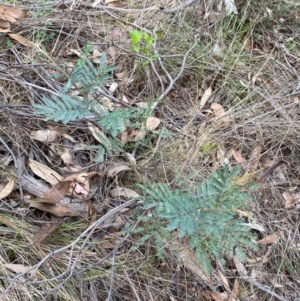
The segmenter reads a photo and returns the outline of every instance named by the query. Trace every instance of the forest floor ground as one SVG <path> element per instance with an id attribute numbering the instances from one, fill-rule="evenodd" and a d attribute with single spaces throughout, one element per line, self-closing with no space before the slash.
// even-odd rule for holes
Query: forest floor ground
<path id="1" fill-rule="evenodd" d="M 0 271 L 0 300 L 213 300 L 300 300 L 300 219 L 300 65 L 300 6 L 297 0 L 246 0 L 226 1 L 203 1 L 117 0 L 91 1 L 11 0 L 0 3 Z M 250 225 L 257 238 L 259 250 L 246 249 L 247 261 L 240 262 L 237 256 L 227 259 L 226 264 L 212 257 L 213 272 L 207 276 L 185 241 L 172 234 L 178 248 L 171 248 L 166 243 L 166 253 L 158 258 L 153 240 L 146 240 L 136 248 L 132 248 L 140 235 L 129 235 L 125 228 L 131 221 L 133 200 L 143 194 L 138 185 L 148 182 L 167 184 L 172 190 L 179 182 L 200 185 L 217 169 L 240 165 L 246 182 L 255 181 L 255 177 L 283 158 L 284 162 L 251 192 L 252 199 L 243 210 L 249 215 L 236 216 Z M 128 108 L 139 108 L 150 111 L 143 128 L 132 128 L 127 124 L 115 138 L 123 144 L 123 151 L 113 151 L 95 163 L 101 142 L 95 120 L 90 116 L 63 124 L 36 114 L 33 105 L 42 104 L 45 98 L 60 94 L 78 62 L 88 59 L 96 66 L 100 63 L 104 53 L 106 66 L 115 66 L 111 76 L 96 94 L 112 110 Z M 75 84 L 68 90 L 72 97 L 82 97 L 79 86 Z M 52 187 L 46 198 L 40 203 L 42 195 Z M 57 189 L 65 201 L 57 199 Z"/>

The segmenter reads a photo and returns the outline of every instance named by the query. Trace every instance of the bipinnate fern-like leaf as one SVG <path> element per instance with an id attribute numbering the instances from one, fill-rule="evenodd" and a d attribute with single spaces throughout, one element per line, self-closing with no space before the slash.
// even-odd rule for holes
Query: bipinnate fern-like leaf
<path id="1" fill-rule="evenodd" d="M 61 94 L 58 96 L 53 95 L 49 98 L 45 97 L 43 99 L 44 105 L 38 104 L 34 104 L 33 106 L 35 109 L 35 114 L 40 115 L 44 115 L 46 120 L 62 121 L 65 124 L 78 118 L 81 119 L 85 116 L 90 114 L 90 102 L 84 99 L 82 100 L 77 97 L 71 97 L 66 94 Z"/>
<path id="2" fill-rule="evenodd" d="M 78 64 L 74 69 L 69 79 L 64 88 L 64 93 L 68 93 L 71 87 L 75 84 L 79 84 L 82 91 L 87 94 L 94 92 L 97 89 L 103 86 L 111 77 L 111 72 L 116 68 L 113 66 L 105 66 L 106 56 L 104 52 L 101 57 L 99 66 L 97 67 L 89 60 L 84 60 L 78 63 Z"/>
<path id="3" fill-rule="evenodd" d="M 141 186 L 147 195 L 145 199 L 146 204 L 152 203 L 156 203 L 154 219 L 162 219 L 168 221 L 167 229 L 170 231 L 177 230 L 179 237 L 186 237 L 189 239 L 191 248 L 195 250 L 196 256 L 206 272 L 210 272 L 210 257 L 213 255 L 219 257 L 224 254 L 231 258 L 235 253 L 245 259 L 245 253 L 242 248 L 244 246 L 254 248 L 258 248 L 253 241 L 254 235 L 250 232 L 250 228 L 241 222 L 237 217 L 237 210 L 243 207 L 250 198 L 250 196 L 243 192 L 241 186 L 236 185 L 234 179 L 241 170 L 237 167 L 230 171 L 227 165 L 224 170 L 218 170 L 211 176 L 196 190 L 196 194 L 192 193 L 187 193 L 179 189 L 170 190 L 168 186 L 163 184 L 146 186 Z M 195 187 L 191 187 L 192 192 Z"/>

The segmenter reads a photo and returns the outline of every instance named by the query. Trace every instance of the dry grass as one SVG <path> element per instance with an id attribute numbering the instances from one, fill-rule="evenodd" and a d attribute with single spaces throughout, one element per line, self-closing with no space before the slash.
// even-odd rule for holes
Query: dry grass
<path id="1" fill-rule="evenodd" d="M 232 155 L 232 149 L 239 151 L 246 160 L 244 169 L 251 167 L 250 157 L 255 147 L 262 146 L 262 151 L 258 154 L 256 171 L 267 167 L 267 162 L 282 158 L 290 162 L 264 182 L 255 193 L 247 209 L 254 216 L 251 222 L 264 228 L 265 232 L 256 231 L 260 238 L 276 233 L 281 233 L 280 240 L 269 245 L 261 245 L 259 252 L 248 251 L 247 274 L 288 300 L 299 300 L 300 267 L 299 254 L 299 223 L 297 206 L 289 209 L 285 208 L 284 191 L 298 192 L 300 168 L 299 149 L 299 95 L 300 71 L 299 62 L 300 50 L 299 29 L 300 7 L 296 1 L 237 1 L 239 15 L 220 16 L 210 24 L 202 18 L 206 12 L 217 7 L 211 0 L 204 6 L 196 3 L 172 15 L 145 9 L 154 6 L 165 6 L 164 2 L 129 1 L 123 8 L 138 10 L 126 11 L 97 9 L 81 4 L 71 12 L 65 6 L 42 9 L 38 3 L 29 9 L 26 2 L 15 1 L 18 6 L 26 6 L 30 17 L 14 26 L 14 31 L 35 42 L 36 47 L 29 49 L 9 39 L 5 34 L 1 34 L 0 53 L 0 135 L 17 158 L 23 162 L 23 173 L 31 173 L 26 164 L 28 157 L 33 157 L 57 170 L 62 171 L 61 162 L 47 160 L 47 147 L 30 140 L 30 131 L 47 128 L 56 128 L 80 141 L 90 143 L 92 139 L 84 122 L 75 122 L 67 126 L 43 121 L 32 114 L 31 104 L 41 102 L 43 94 L 58 93 L 64 83 L 59 79 L 51 78 L 49 74 L 68 74 L 67 63 L 76 63 L 78 53 L 82 54 L 87 43 L 94 49 L 108 52 L 114 47 L 115 54 L 108 57 L 108 63 L 117 66 L 115 74 L 120 74 L 117 98 L 125 97 L 133 104 L 155 100 L 162 94 L 161 85 L 168 86 L 168 78 L 158 60 L 152 59 L 158 75 L 150 66 L 145 70 L 134 61 L 139 57 L 132 50 L 128 33 L 135 28 L 146 30 L 151 34 L 159 32 L 165 36 L 157 40 L 156 47 L 164 66 L 174 79 L 180 71 L 183 56 L 193 44 L 195 33 L 199 42 L 187 58 L 183 72 L 171 91 L 157 106 L 154 114 L 162 120 L 163 126 L 170 132 L 168 138 L 153 139 L 136 149 L 137 165 L 134 172 L 125 172 L 113 180 L 103 181 L 99 198 L 108 199 L 103 215 L 121 204 L 121 200 L 114 200 L 109 197 L 109 190 L 116 184 L 134 189 L 137 182 L 148 181 L 176 184 L 175 179 L 188 183 L 201 183 L 217 168 L 228 162 L 232 165 L 238 164 Z M 34 234 L 43 223 L 50 220 L 49 214 L 28 208 L 23 202 L 18 203 L 19 193 L 17 189 L 4 206 L 2 201 L 0 209 L 0 293 L 3 300 L 109 300 L 143 300 L 209 300 L 205 292 L 210 291 L 220 294 L 227 289 L 220 282 L 219 269 L 226 276 L 232 289 L 234 280 L 237 276 L 234 263 L 221 267 L 216 261 L 216 268 L 208 284 L 183 265 L 179 265 L 175 254 L 171 252 L 163 261 L 155 257 L 155 247 L 150 243 L 136 250 L 131 250 L 136 238 L 128 237 L 124 240 L 120 234 L 129 215 L 121 218 L 122 225 L 117 229 L 98 229 L 90 240 L 82 245 L 84 237 L 72 246 L 72 242 L 90 225 L 90 221 L 70 218 L 38 247 L 34 245 Z M 27 266 L 34 266 L 47 255 L 68 245 L 71 246 L 46 261 L 31 280 L 26 275 L 12 285 L 14 275 L 3 264 L 15 263 Z M 277 300 L 269 293 L 240 279 L 236 300 Z M 210 106 L 213 102 L 221 103 L 231 121 L 229 126 L 214 116 Z M 200 110 L 201 96 L 210 85 L 213 92 L 204 108 Z M 0 174 L 2 182 L 11 173 L 14 164 L 12 157 Z M 78 156 L 88 165 L 92 157 L 91 152 L 81 151 Z M 5 147 L 0 144 L 0 154 L 4 157 L 10 155 Z M 72 267 L 70 274 L 63 273 Z M 121 242 L 120 248 L 114 248 Z"/>

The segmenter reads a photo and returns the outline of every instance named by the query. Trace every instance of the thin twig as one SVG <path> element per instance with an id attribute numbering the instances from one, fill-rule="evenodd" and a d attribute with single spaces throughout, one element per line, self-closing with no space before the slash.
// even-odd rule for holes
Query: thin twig
<path id="1" fill-rule="evenodd" d="M 10 148 L 8 146 L 4 140 L 0 137 L 0 142 L 4 145 L 7 150 L 11 155 L 13 159 L 17 175 L 19 187 L 20 194 L 21 200 L 24 200 L 24 196 L 22 187 L 21 182 L 21 178 L 18 166 L 18 163 L 16 158 L 14 154 Z"/>

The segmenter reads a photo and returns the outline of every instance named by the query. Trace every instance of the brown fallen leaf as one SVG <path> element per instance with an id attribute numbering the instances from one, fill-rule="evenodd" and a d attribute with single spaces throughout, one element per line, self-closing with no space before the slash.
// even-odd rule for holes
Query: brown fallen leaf
<path id="1" fill-rule="evenodd" d="M 232 290 L 230 295 L 228 299 L 228 301 L 234 301 L 236 296 L 237 296 L 239 287 L 239 283 L 237 277 L 234 281 L 233 289 Z"/>
<path id="2" fill-rule="evenodd" d="M 21 44 L 27 47 L 33 47 L 35 46 L 33 42 L 22 36 L 18 34 L 12 33 L 8 33 L 8 36 L 15 40 Z"/>
<path id="3" fill-rule="evenodd" d="M 113 197 L 119 197 L 117 198 L 123 197 L 127 199 L 130 199 L 140 197 L 140 195 L 136 192 L 135 191 L 128 188 L 122 187 L 116 187 L 110 191 L 110 195 Z"/>
<path id="4" fill-rule="evenodd" d="M 5 186 L 0 192 L 0 200 L 1 200 L 7 197 L 12 191 L 14 187 L 14 181 L 11 177 Z"/>
<path id="5" fill-rule="evenodd" d="M 44 225 L 35 233 L 34 238 L 34 245 L 36 246 L 40 246 L 40 243 L 43 241 L 52 233 L 61 225 L 63 224 L 64 220 L 64 219 L 60 217 L 61 218 L 52 218 L 50 223 L 47 223 Z"/>
<path id="6" fill-rule="evenodd" d="M 281 233 L 275 233 L 267 236 L 260 240 L 256 241 L 257 244 L 262 245 L 272 244 L 277 242 L 283 237 L 283 233 L 279 232 Z"/>
<path id="7" fill-rule="evenodd" d="M 56 204 L 67 195 L 69 191 L 71 186 L 74 182 L 69 180 L 61 181 L 57 183 L 52 187 L 45 192 L 40 199 L 40 201 L 45 203 Z"/>
<path id="8" fill-rule="evenodd" d="M 73 159 L 70 151 L 67 147 L 61 146 L 56 145 L 55 148 L 56 153 L 60 156 L 63 161 L 65 165 L 72 165 L 73 163 Z"/>
<path id="9" fill-rule="evenodd" d="M 240 152 L 233 149 L 232 150 L 232 154 L 235 160 L 239 163 L 245 163 L 246 161 L 246 159 L 244 159 Z"/>
<path id="10" fill-rule="evenodd" d="M 285 200 L 285 208 L 291 208 L 295 207 L 296 201 L 297 201 L 295 197 L 293 195 L 289 194 L 291 193 L 287 190 L 283 192 L 283 197 Z"/>
<path id="11" fill-rule="evenodd" d="M 31 200 L 27 202 L 29 203 L 31 208 L 35 208 L 43 211 L 48 212 L 58 217 L 88 217 L 88 215 L 86 209 L 85 204 L 75 203 L 70 203 L 70 201 L 68 201 L 69 203 L 65 205 L 59 204 L 61 203 L 55 204 L 51 204 L 33 201 L 32 202 Z"/>
<path id="12" fill-rule="evenodd" d="M 225 286 L 226 290 L 229 290 L 230 288 L 229 282 L 228 281 L 224 274 L 223 274 L 221 270 L 218 270 L 218 273 L 221 279 L 222 284 Z"/>
<path id="13" fill-rule="evenodd" d="M 212 103 L 211 106 L 211 108 L 214 112 L 215 117 L 219 117 L 220 118 L 224 115 L 225 115 L 225 111 L 223 107 L 218 103 Z M 230 121 L 230 117 L 226 116 L 225 116 L 222 118 L 222 122 L 225 127 L 229 126 L 231 122 Z"/>
<path id="14" fill-rule="evenodd" d="M 26 12 L 18 8 L 11 6 L 0 4 L 0 19 L 8 22 L 13 23 L 17 22 L 17 20 L 27 18 L 27 16 Z"/>
<path id="15" fill-rule="evenodd" d="M 112 177 L 118 174 L 119 172 L 127 170 L 128 170 L 132 169 L 127 165 L 120 163 L 116 163 L 118 164 L 112 164 L 108 166 L 107 171 L 107 175 L 108 177 Z"/>
<path id="16" fill-rule="evenodd" d="M 59 137 L 59 132 L 52 130 L 49 129 L 45 130 L 40 130 L 31 132 L 30 135 L 32 139 L 40 142 L 44 142 L 47 143 L 56 141 Z"/>
<path id="17" fill-rule="evenodd" d="M 252 150 L 249 161 L 249 165 L 247 169 L 247 172 L 254 172 L 257 168 L 259 163 L 260 157 L 262 151 L 262 147 L 259 145 Z"/>
<path id="18" fill-rule="evenodd" d="M 54 186 L 58 182 L 63 180 L 62 176 L 47 166 L 32 159 L 29 159 L 28 164 L 33 173 L 42 179 Z"/>

